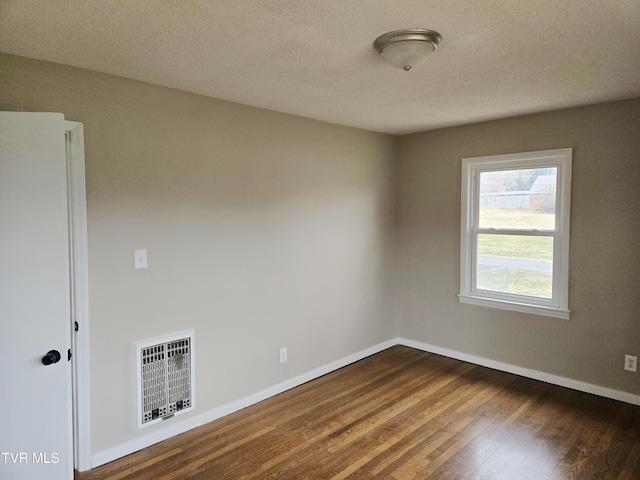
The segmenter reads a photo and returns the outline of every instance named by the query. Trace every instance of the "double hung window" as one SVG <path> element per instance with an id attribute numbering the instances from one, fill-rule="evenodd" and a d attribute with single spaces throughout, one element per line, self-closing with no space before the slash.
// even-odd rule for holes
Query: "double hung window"
<path id="1" fill-rule="evenodd" d="M 462 192 L 460 302 L 569 319 L 568 298 L 569 222 L 572 149 L 563 149 L 462 159 Z"/>

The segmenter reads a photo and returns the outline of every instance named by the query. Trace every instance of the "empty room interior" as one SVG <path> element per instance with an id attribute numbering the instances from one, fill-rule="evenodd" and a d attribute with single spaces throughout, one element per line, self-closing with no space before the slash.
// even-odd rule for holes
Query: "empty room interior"
<path id="1" fill-rule="evenodd" d="M 6 0 L 0 3 L 0 110 L 7 112 L 56 112 L 83 127 L 87 278 L 70 287 L 86 300 L 86 311 L 68 323 L 74 357 L 39 370 L 70 369 L 72 467 L 77 479 L 369 478 L 392 479 L 435 478 L 483 479 L 640 478 L 640 292 L 640 3 L 634 0 L 528 1 L 234 1 Z M 52 466 L 32 465 L 44 447 L 12 446 L 13 431 L 2 431 L 0 473 L 53 469 L 65 453 L 50 453 Z M 154 406 L 145 365 L 162 367 L 162 379 L 184 378 L 186 395 Z M 18 384 L 0 393 L 5 408 Z M 30 452 L 23 466 L 17 452 Z"/>

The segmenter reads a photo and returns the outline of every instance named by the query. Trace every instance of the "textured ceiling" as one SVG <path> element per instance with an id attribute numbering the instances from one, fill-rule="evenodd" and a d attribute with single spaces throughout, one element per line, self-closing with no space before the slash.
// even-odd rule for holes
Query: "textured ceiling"
<path id="1" fill-rule="evenodd" d="M 0 0 L 0 51 L 80 67 L 227 100 L 374 131 L 399 134 L 559 108 L 640 96 L 640 0 L 191 0 Z M 437 51 L 421 66 L 407 73 L 387 65 L 372 47 L 373 40 L 382 33 L 401 28 L 426 28 L 438 31 L 444 37 Z"/>

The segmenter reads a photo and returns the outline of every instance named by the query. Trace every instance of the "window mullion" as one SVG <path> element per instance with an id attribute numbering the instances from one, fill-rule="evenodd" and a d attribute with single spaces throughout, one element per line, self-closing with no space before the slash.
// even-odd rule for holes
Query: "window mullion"
<path id="1" fill-rule="evenodd" d="M 474 234 L 483 234 L 508 235 L 536 236 L 547 237 L 552 237 L 556 236 L 559 232 L 552 230 L 541 230 L 533 229 L 529 230 L 521 229 L 506 229 L 484 228 L 473 228 Z"/>

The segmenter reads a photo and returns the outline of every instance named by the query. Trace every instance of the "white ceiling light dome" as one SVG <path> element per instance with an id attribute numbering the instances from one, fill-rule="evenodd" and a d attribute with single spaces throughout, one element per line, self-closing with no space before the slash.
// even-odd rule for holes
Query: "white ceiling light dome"
<path id="1" fill-rule="evenodd" d="M 405 29 L 386 33 L 377 38 L 374 42 L 374 47 L 385 60 L 394 67 L 408 71 L 417 66 L 425 62 L 428 55 L 436 49 L 442 39 L 441 35 L 435 31 L 423 29 Z"/>

